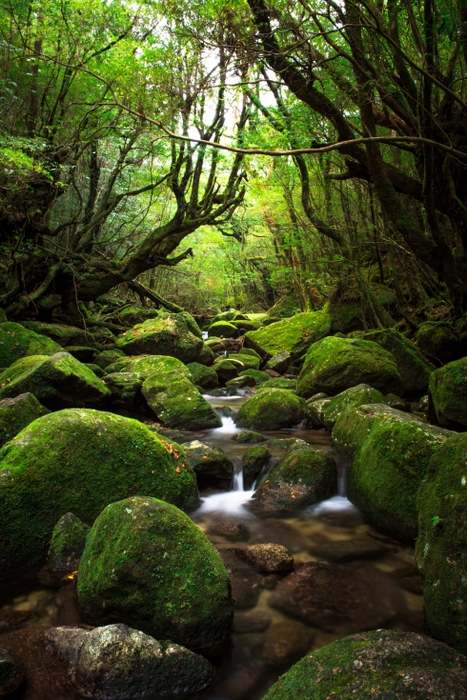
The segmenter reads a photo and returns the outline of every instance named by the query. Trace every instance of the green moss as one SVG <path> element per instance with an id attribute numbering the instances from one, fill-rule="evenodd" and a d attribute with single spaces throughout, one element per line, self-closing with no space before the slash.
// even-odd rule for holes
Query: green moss
<path id="1" fill-rule="evenodd" d="M 119 336 L 117 343 L 118 348 L 122 349 L 127 355 L 135 354 L 166 355 L 177 358 L 184 362 L 196 361 L 202 349 L 203 341 L 191 333 L 186 324 L 176 315 L 164 315 L 160 318 L 147 320 Z"/>
<path id="2" fill-rule="evenodd" d="M 3 388 L 19 377 L 28 373 L 48 359 L 49 355 L 32 355 L 20 359 L 15 362 L 2 373 L 0 380 L 0 387 Z"/>
<path id="3" fill-rule="evenodd" d="M 66 352 L 61 352 L 48 357 L 28 371 L 20 374 L 0 390 L 0 399 L 13 397 L 21 393 L 28 392 L 33 393 L 43 405 L 52 410 L 74 406 L 79 407 L 100 407 L 110 395 L 109 389 L 105 385 L 87 366 L 81 363 Z M 22 363 L 20 369 L 24 369 Z"/>
<path id="4" fill-rule="evenodd" d="M 106 369 L 110 365 L 125 356 L 122 350 L 116 349 L 110 349 L 100 352 L 94 359 L 94 363 L 103 369 Z"/>
<path id="5" fill-rule="evenodd" d="M 176 371 L 180 376 L 189 377 L 189 371 L 185 364 L 180 360 L 174 357 L 161 355 L 148 355 L 140 357 L 131 357 L 129 363 L 125 366 L 125 371 L 140 373 L 145 379 L 152 375 L 161 374 L 168 372 Z"/>
<path id="6" fill-rule="evenodd" d="M 306 355 L 304 365 L 298 378 L 297 393 L 307 399 L 319 392 L 325 392 L 330 395 L 335 395 L 349 388 L 363 383 L 367 384 L 384 393 L 392 392 L 399 393 L 402 389 L 402 381 L 394 357 L 375 342 L 331 336 L 319 341 L 311 346 Z"/>
<path id="7" fill-rule="evenodd" d="M 247 376 L 252 377 L 255 381 L 257 386 L 264 382 L 270 380 L 270 375 L 263 371 L 259 370 L 247 369 L 249 370 L 242 370 L 239 374 L 239 376 Z"/>
<path id="8" fill-rule="evenodd" d="M 50 338 L 61 346 L 89 346 L 94 344 L 96 339 L 92 333 L 84 329 L 63 324 L 47 323 L 35 321 L 26 321 L 23 325 L 30 330 L 46 336 Z"/>
<path id="9" fill-rule="evenodd" d="M 8 367 L 20 358 L 31 355 L 45 355 L 50 356 L 58 352 L 62 351 L 62 347 L 48 337 L 34 332 L 17 323 L 6 322 L 0 324 L 0 367 Z"/>
<path id="10" fill-rule="evenodd" d="M 29 424 L 38 418 L 49 413 L 47 409 L 41 405 L 35 396 L 29 393 L 18 395 L 12 399 L 5 399 L 0 402 L 0 446 L 2 446 L 14 437 Z"/>
<path id="11" fill-rule="evenodd" d="M 256 351 L 251 348 L 242 347 L 240 351 L 239 349 L 238 355 L 247 355 L 251 357 L 255 357 L 261 360 L 260 356 Z"/>
<path id="12" fill-rule="evenodd" d="M 239 335 L 237 327 L 231 323 L 226 320 L 222 320 L 214 323 L 209 327 L 208 332 L 208 337 L 229 338 L 235 338 Z"/>
<path id="13" fill-rule="evenodd" d="M 460 656 L 447 646 L 426 636 L 391 630 L 377 630 L 347 637 L 334 642 L 304 657 L 273 685 L 262 700 L 358 700 L 426 700 L 462 699 L 465 694 L 465 680 L 467 669 L 467 659 Z"/>
<path id="14" fill-rule="evenodd" d="M 224 383 L 230 380 L 236 378 L 242 368 L 242 364 L 235 362 L 231 362 L 227 359 L 223 359 L 216 362 L 213 367 L 217 374 L 220 383 Z"/>
<path id="15" fill-rule="evenodd" d="M 431 359 L 443 364 L 451 361 L 455 359 L 459 356 L 459 340 L 455 332 L 451 326 L 444 322 L 428 321 L 421 325 L 416 334 L 416 341 L 419 348 Z"/>
<path id="16" fill-rule="evenodd" d="M 241 427 L 257 430 L 271 430 L 295 426 L 303 419 L 306 409 L 305 402 L 291 392 L 283 389 L 266 389 L 247 400 L 240 409 L 236 417 L 236 424 Z"/>
<path id="17" fill-rule="evenodd" d="M 236 328 L 243 336 L 245 332 L 258 330 L 262 324 L 245 318 L 237 321 L 237 319 L 232 320 L 231 324 L 236 327 Z"/>
<path id="18" fill-rule="evenodd" d="M 132 412 L 137 410 L 138 399 L 141 399 L 141 389 L 143 381 L 143 375 L 136 372 L 119 372 L 106 375 L 104 380 L 106 385 L 110 392 L 110 405 L 113 410 L 124 410 Z"/>
<path id="19" fill-rule="evenodd" d="M 420 394 L 426 392 L 430 375 L 434 368 L 425 358 L 417 346 L 400 333 L 393 329 L 373 331 L 364 335 L 363 339 L 375 342 L 388 351 L 394 356 L 402 381 L 405 392 Z"/>
<path id="20" fill-rule="evenodd" d="M 262 356 L 267 354 L 272 356 L 281 351 L 287 351 L 291 353 L 293 359 L 300 358 L 311 344 L 324 337 L 330 332 L 331 320 L 326 310 L 316 312 L 296 314 L 293 318 L 283 320 L 258 330 L 246 332 L 247 345 L 255 350 Z"/>
<path id="21" fill-rule="evenodd" d="M 266 388 L 277 388 L 295 391 L 297 387 L 297 380 L 293 379 L 288 379 L 281 377 L 278 378 L 270 379 L 261 384 L 260 388 L 257 390 L 262 390 Z"/>
<path id="22" fill-rule="evenodd" d="M 251 488 L 265 465 L 269 462 L 271 455 L 269 451 L 263 446 L 253 446 L 246 450 L 242 459 L 243 481 L 244 489 L 247 490 Z"/>
<path id="23" fill-rule="evenodd" d="M 242 353 L 229 353 L 229 361 L 236 363 L 241 363 L 238 369 L 242 371 L 246 369 L 250 369 L 259 370 L 260 366 L 260 358 Z"/>
<path id="24" fill-rule="evenodd" d="M 201 364 L 206 366 L 210 366 L 213 364 L 215 357 L 213 352 L 211 348 L 204 342 L 201 351 L 196 361 Z"/>
<path id="25" fill-rule="evenodd" d="M 109 505 L 97 519 L 88 538 L 79 569 L 77 591 L 80 604 L 88 619 L 100 622 L 116 619 L 160 639 L 168 639 L 192 649 L 205 650 L 224 644 L 229 636 L 232 617 L 229 576 L 218 553 L 194 523 L 175 507 L 154 498 L 131 498 Z"/>
<path id="26" fill-rule="evenodd" d="M 194 384 L 206 390 L 216 388 L 218 385 L 218 377 L 216 371 L 211 367 L 207 367 L 199 363 L 190 363 L 186 366 L 189 371 L 189 377 Z"/>
<path id="27" fill-rule="evenodd" d="M 39 560 L 46 547 L 57 519 L 69 511 L 90 524 L 107 504 L 123 496 L 139 495 L 153 495 L 186 509 L 193 509 L 198 503 L 195 475 L 184 459 L 177 459 L 173 447 L 166 448 L 163 440 L 137 421 L 101 411 L 78 409 L 69 409 L 50 414 L 36 420 L 0 450 L 0 529 L 2 536 L 0 543 L 0 571 Z"/>
<path id="28" fill-rule="evenodd" d="M 334 397 L 329 403 L 325 404 L 323 412 L 323 420 L 324 424 L 327 429 L 332 429 L 338 418 L 344 411 L 351 407 L 356 407 L 373 403 L 386 404 L 385 396 L 380 392 L 365 384 L 360 384 L 344 391 Z"/>
<path id="29" fill-rule="evenodd" d="M 53 529 L 50 544 L 48 556 L 48 565 L 51 571 L 57 572 L 75 571 L 77 567 L 85 546 L 86 538 L 90 531 L 90 526 L 84 523 L 72 513 L 67 513 L 61 517 Z"/>
<path id="30" fill-rule="evenodd" d="M 265 438 L 260 433 L 253 431 L 245 430 L 235 435 L 232 439 L 234 439 L 240 443 L 261 442 L 265 442 Z"/>
<path id="31" fill-rule="evenodd" d="M 467 357 L 451 362 L 431 374 L 429 386 L 430 406 L 430 413 L 434 413 L 432 418 L 436 417 L 436 421 L 442 426 L 459 430 L 467 430 Z"/>
<path id="32" fill-rule="evenodd" d="M 416 547 L 416 560 L 422 574 L 423 579 L 426 622 L 431 634 L 467 655 L 467 468 L 466 464 L 467 446 L 467 433 L 448 438 L 433 457 L 430 463 L 430 472 L 419 489 L 419 535 Z"/>
<path id="33" fill-rule="evenodd" d="M 169 428 L 177 428 L 185 430 L 198 430 L 208 428 L 220 427 L 222 423 L 219 417 L 189 379 L 180 376 L 178 371 L 149 376 L 143 384 L 142 392 L 148 404 L 162 423 Z"/>

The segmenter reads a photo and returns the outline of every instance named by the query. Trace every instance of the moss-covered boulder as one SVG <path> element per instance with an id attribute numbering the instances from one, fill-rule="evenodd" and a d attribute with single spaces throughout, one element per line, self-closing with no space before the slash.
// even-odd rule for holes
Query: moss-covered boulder
<path id="1" fill-rule="evenodd" d="M 246 333 L 246 344 L 257 351 L 261 356 L 268 355 L 273 356 L 277 353 L 285 351 L 289 352 L 293 360 L 301 357 L 312 344 L 329 334 L 331 326 L 331 318 L 325 309 L 321 311 L 297 314 L 291 318 L 283 320 L 257 330 Z"/>
<path id="2" fill-rule="evenodd" d="M 222 648 L 229 638 L 233 609 L 230 592 L 229 576 L 218 553 L 190 518 L 173 506 L 156 499 L 137 497 L 110 504 L 96 520 L 89 535 L 79 568 L 77 590 L 80 606 L 89 620 L 99 623 L 118 620 L 161 639 L 169 639 L 190 649 L 208 651 Z"/>
<path id="3" fill-rule="evenodd" d="M 275 388 L 285 389 L 287 390 L 296 391 L 297 385 L 297 379 L 290 379 L 283 377 L 275 377 L 277 378 L 270 379 L 261 384 L 257 391 L 266 389 Z"/>
<path id="4" fill-rule="evenodd" d="M 242 460 L 243 481 L 244 489 L 246 490 L 250 490 L 263 469 L 268 463 L 271 457 L 270 452 L 263 445 L 257 445 L 247 449 L 243 455 Z"/>
<path id="5" fill-rule="evenodd" d="M 143 383 L 142 392 L 149 406 L 158 418 L 166 427 L 187 430 L 197 430 L 220 427 L 223 423 L 214 410 L 190 380 L 180 374 L 176 371 L 166 372 L 159 375 L 152 375 Z"/>
<path id="6" fill-rule="evenodd" d="M 395 359 L 402 381 L 403 387 L 405 392 L 410 394 L 414 393 L 419 395 L 426 392 L 430 375 L 434 368 L 426 359 L 418 347 L 403 335 L 394 329 L 387 329 L 369 332 L 364 335 L 362 339 L 375 342 L 393 355 Z"/>
<path id="7" fill-rule="evenodd" d="M 250 369 L 259 370 L 260 366 L 260 358 L 255 356 L 242 353 L 230 353 L 228 358 L 229 362 L 238 363 L 239 371 Z"/>
<path id="8" fill-rule="evenodd" d="M 419 535 L 416 547 L 416 560 L 422 574 L 425 606 L 425 617 L 429 633 L 467 655 L 467 469 L 466 465 L 467 443 L 467 433 L 448 438 L 434 455 L 430 463 L 430 471 L 419 490 Z"/>
<path id="9" fill-rule="evenodd" d="M 199 355 L 197 359 L 197 362 L 203 365 L 207 366 L 211 366 L 213 363 L 215 358 L 213 350 L 204 342 Z"/>
<path id="10" fill-rule="evenodd" d="M 110 391 L 109 404 L 109 408 L 116 411 L 137 412 L 142 408 L 143 402 L 141 390 L 143 382 L 143 375 L 136 372 L 118 372 L 105 375 L 104 383 Z"/>
<path id="11" fill-rule="evenodd" d="M 402 413 L 406 418 L 392 414 L 383 415 L 373 421 L 367 438 L 355 455 L 354 461 L 348 473 L 347 496 L 352 503 L 356 505 L 364 516 L 380 529 L 396 538 L 410 541 L 416 539 L 418 528 L 418 520 L 417 495 L 421 482 L 427 474 L 430 460 L 449 435 L 448 431 L 410 419 L 410 415 Z"/>
<path id="12" fill-rule="evenodd" d="M 222 320 L 214 323 L 208 328 L 208 337 L 229 338 L 237 338 L 239 334 L 238 328 L 233 324 L 226 320 Z"/>
<path id="13" fill-rule="evenodd" d="M 182 311 L 175 314 L 166 314 L 174 316 L 186 324 L 190 332 L 198 338 L 202 338 L 202 331 L 194 317 L 190 313 L 186 311 Z M 158 316 L 162 316 L 161 312 Z"/>
<path id="14" fill-rule="evenodd" d="M 62 516 L 56 524 L 53 529 L 48 552 L 47 565 L 50 570 L 58 577 L 62 578 L 66 575 L 77 571 L 80 559 L 84 550 L 86 538 L 90 531 L 90 526 L 85 523 L 72 513 L 70 512 Z"/>
<path id="15" fill-rule="evenodd" d="M 327 452 L 308 446 L 306 448 L 293 450 L 275 466 L 264 483 L 254 494 L 250 506 L 255 510 L 278 512 L 279 511 L 291 511 L 309 506 L 334 495 L 337 491 L 337 468 L 334 460 Z"/>
<path id="16" fill-rule="evenodd" d="M 389 700 L 463 700 L 467 681 L 467 658 L 460 655 L 446 645 L 429 637 L 409 632 L 379 629 L 375 631 L 356 634 L 334 642 L 304 657 L 276 682 L 262 700 L 331 700 L 377 700 L 385 698 Z"/>
<path id="17" fill-rule="evenodd" d="M 187 368 L 189 371 L 189 377 L 194 384 L 199 387 L 206 390 L 215 389 L 218 385 L 218 376 L 215 370 L 211 367 L 206 366 L 197 362 L 187 364 Z"/>
<path id="18" fill-rule="evenodd" d="M 429 390 L 429 417 L 442 426 L 462 431 L 467 429 L 467 356 L 459 360 L 451 362 L 433 372 L 430 377 Z"/>
<path id="19" fill-rule="evenodd" d="M 420 326 L 416 334 L 416 342 L 421 351 L 427 355 L 430 359 L 442 364 L 453 361 L 459 357 L 461 348 L 457 334 L 451 326 L 446 322 L 428 321 Z"/>
<path id="20" fill-rule="evenodd" d="M 292 362 L 292 356 L 290 352 L 286 351 L 280 351 L 274 355 L 267 363 L 265 367 L 266 369 L 270 369 L 282 374 L 284 373 Z"/>
<path id="21" fill-rule="evenodd" d="M 203 443 L 197 440 L 183 444 L 183 449 L 188 462 L 197 475 L 198 483 L 201 487 L 216 485 L 220 481 L 225 481 L 229 482 L 233 477 L 234 471 L 234 465 L 231 459 L 220 448 Z"/>
<path id="22" fill-rule="evenodd" d="M 172 356 L 158 355 L 146 355 L 141 357 L 135 356 L 130 358 L 123 371 L 132 372 L 136 372 L 142 375 L 144 380 L 153 375 L 160 375 L 169 372 L 177 372 L 178 376 L 190 378 L 190 373 L 186 365 L 180 360 Z"/>
<path id="23" fill-rule="evenodd" d="M 48 323 L 36 321 L 26 321 L 21 325 L 39 334 L 47 336 L 63 347 L 68 346 L 92 346 L 96 341 L 93 333 L 88 330 L 64 324 Z"/>
<path id="24" fill-rule="evenodd" d="M 357 407 L 362 405 L 375 403 L 380 404 L 386 404 L 385 396 L 380 392 L 365 384 L 360 384 L 344 391 L 334 397 L 330 402 L 326 404 L 323 410 L 323 415 L 324 425 L 327 429 L 331 430 L 340 415 L 346 410 L 351 407 Z"/>
<path id="25" fill-rule="evenodd" d="M 259 392 L 244 403 L 237 414 L 236 419 L 237 426 L 255 430 L 272 430 L 296 426 L 305 417 L 306 406 L 304 401 L 291 392 L 284 389 L 268 389 Z"/>
<path id="26" fill-rule="evenodd" d="M 0 367 L 8 367 L 17 360 L 23 357 L 33 355 L 39 355 L 50 356 L 64 349 L 54 341 L 46 336 L 27 329 L 18 323 L 6 322 L 0 324 Z"/>
<path id="27" fill-rule="evenodd" d="M 239 433 L 236 433 L 231 439 L 243 444 L 244 443 L 260 443 L 265 441 L 266 439 L 262 434 L 257 432 L 248 430 L 244 430 Z"/>
<path id="28" fill-rule="evenodd" d="M 167 444 L 140 422 L 113 414 L 89 409 L 71 409 L 57 412 L 37 419 L 0 450 L 0 572 L 41 558 L 50 539 L 54 525 L 63 514 L 70 511 L 85 522 L 91 523 L 107 504 L 123 496 L 150 494 L 168 501 L 186 510 L 195 508 L 198 504 L 195 474 L 184 459 L 179 457 L 171 444 Z"/>
<path id="29" fill-rule="evenodd" d="M 313 428 L 325 428 L 324 411 L 331 402 L 331 399 L 325 397 L 316 399 L 312 397 L 306 401 L 306 414 L 308 422 Z"/>
<path id="30" fill-rule="evenodd" d="M 220 359 L 214 363 L 213 368 L 217 374 L 219 383 L 224 384 L 229 381 L 237 377 L 240 371 L 243 371 L 242 367 L 244 367 L 239 363 L 230 362 L 228 359 Z"/>
<path id="31" fill-rule="evenodd" d="M 203 340 L 195 336 L 188 328 L 185 322 L 174 315 L 165 315 L 160 318 L 149 320 L 135 326 L 130 330 L 120 335 L 117 341 L 117 347 L 123 350 L 128 355 L 137 355 L 146 354 L 171 356 L 179 359 L 185 363 L 196 361 L 203 346 Z"/>
<path id="32" fill-rule="evenodd" d="M 308 398 L 319 392 L 325 392 L 329 395 L 333 396 L 349 388 L 363 383 L 367 384 L 384 393 L 392 392 L 398 393 L 402 392 L 402 382 L 395 359 L 391 354 L 376 343 L 370 341 L 330 336 L 312 345 L 306 355 L 304 364 L 298 379 L 297 391 L 299 395 Z"/>
<path id="33" fill-rule="evenodd" d="M 43 406 L 40 403 L 34 395 L 30 393 L 24 393 L 10 399 L 4 399 L 0 401 L 0 446 L 2 446 L 18 434 L 23 429 L 32 422 L 38 418 L 50 412 Z"/>
<path id="34" fill-rule="evenodd" d="M 144 307 L 137 304 L 130 304 L 120 309 L 112 316 L 113 320 L 127 327 L 129 326 L 133 326 L 147 320 L 157 318 L 161 312 L 157 309 Z"/>
<path id="35" fill-rule="evenodd" d="M 346 334 L 356 331 L 360 331 L 364 329 L 362 304 L 358 299 L 352 298 L 344 298 L 332 298 L 327 308 L 331 318 L 331 333 L 341 333 Z"/>
<path id="36" fill-rule="evenodd" d="M 87 366 L 81 363 L 66 352 L 60 352 L 44 359 L 31 369 L 20 373 L 0 389 L 0 399 L 11 398 L 21 393 L 30 392 L 47 408 L 51 410 L 73 407 L 97 408 L 103 406 L 110 395 L 110 391 L 101 379 L 96 376 Z M 11 377 L 5 372 L 2 376 L 2 384 L 5 377 Z M 20 369 L 24 369 L 24 360 L 22 360 Z"/>
<path id="37" fill-rule="evenodd" d="M 270 375 L 267 373 L 261 370 L 247 369 L 249 370 L 242 370 L 239 374 L 239 376 L 247 376 L 252 377 L 255 381 L 255 383 L 258 387 L 262 383 L 270 379 Z"/>

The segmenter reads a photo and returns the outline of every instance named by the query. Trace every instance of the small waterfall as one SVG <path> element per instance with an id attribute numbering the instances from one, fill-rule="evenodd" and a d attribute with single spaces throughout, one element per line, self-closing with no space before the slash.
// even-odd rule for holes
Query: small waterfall
<path id="1" fill-rule="evenodd" d="M 244 491 L 243 471 L 240 463 L 239 468 L 236 468 L 234 473 L 233 480 L 232 491 Z"/>
<path id="2" fill-rule="evenodd" d="M 233 435 L 242 431 L 240 428 L 237 428 L 232 417 L 228 416 L 220 415 L 222 422 L 222 426 L 211 431 L 211 437 L 220 437 L 225 434 L 226 435 Z"/>

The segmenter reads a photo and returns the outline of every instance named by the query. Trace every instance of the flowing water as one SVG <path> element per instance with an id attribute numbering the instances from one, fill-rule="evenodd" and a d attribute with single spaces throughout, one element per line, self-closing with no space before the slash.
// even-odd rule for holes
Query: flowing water
<path id="1" fill-rule="evenodd" d="M 299 614 L 289 615 L 268 602 L 284 574 L 259 574 L 242 562 L 232 550 L 247 544 L 275 543 L 287 547 L 293 555 L 296 567 L 311 561 L 339 563 L 336 576 L 352 576 L 352 566 L 360 566 L 371 550 L 371 562 L 364 562 L 364 567 L 375 567 L 387 576 L 389 588 L 382 587 L 380 601 L 376 590 L 375 606 L 391 610 L 382 626 L 411 631 L 423 632 L 421 586 L 414 564 L 412 548 L 393 542 L 364 522 L 358 511 L 345 497 L 346 463 L 335 454 L 339 477 L 338 495 L 286 518 L 257 516 L 247 507 L 255 490 L 243 491 L 242 456 L 252 444 L 242 444 L 230 438 L 239 431 L 232 417 L 246 398 L 237 397 L 207 397 L 222 417 L 222 427 L 193 435 L 198 439 L 221 448 L 233 461 L 235 469 L 231 490 L 208 490 L 201 493 L 201 506 L 191 517 L 219 551 L 231 575 L 235 605 L 235 612 L 231 647 L 215 663 L 218 674 L 209 689 L 191 696 L 191 700 L 259 700 L 274 681 L 303 655 L 349 633 L 337 618 L 326 625 L 305 624 Z M 59 590 L 25 584 L 23 591 L 14 581 L 0 599 L 0 647 L 2 640 L 1 633 L 10 630 L 80 622 L 72 582 Z M 265 438 L 299 438 L 322 450 L 332 452 L 330 434 L 323 430 L 297 430 L 263 431 Z M 21 691 L 13 697 L 17 700 L 64 700 L 63 695 L 56 695 L 46 679 L 43 687 Z M 359 629 L 372 629 L 372 620 L 362 620 Z M 285 452 L 271 449 L 274 464 Z M 323 601 L 323 607 L 333 609 L 333 599 Z M 389 589 L 393 599 L 390 605 L 385 597 Z"/>

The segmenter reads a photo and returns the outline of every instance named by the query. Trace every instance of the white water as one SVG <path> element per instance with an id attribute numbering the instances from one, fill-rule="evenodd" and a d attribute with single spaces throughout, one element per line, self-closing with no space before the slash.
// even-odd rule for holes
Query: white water
<path id="1" fill-rule="evenodd" d="M 251 498 L 255 491 L 231 490 L 233 491 L 215 494 L 202 499 L 202 503 L 196 514 L 219 513 L 223 515 L 241 518 L 255 519 L 255 516 L 244 506 Z"/>
<path id="2" fill-rule="evenodd" d="M 319 515 L 328 512 L 347 511 L 358 512 L 358 509 L 344 496 L 337 495 L 314 505 L 308 508 L 307 511 L 310 515 Z"/>
<path id="3" fill-rule="evenodd" d="M 241 432 L 242 428 L 237 428 L 232 417 L 221 416 L 220 417 L 222 421 L 222 426 L 218 428 L 213 429 L 210 433 L 209 437 L 211 438 L 222 437 L 228 435 L 233 435 Z"/>

